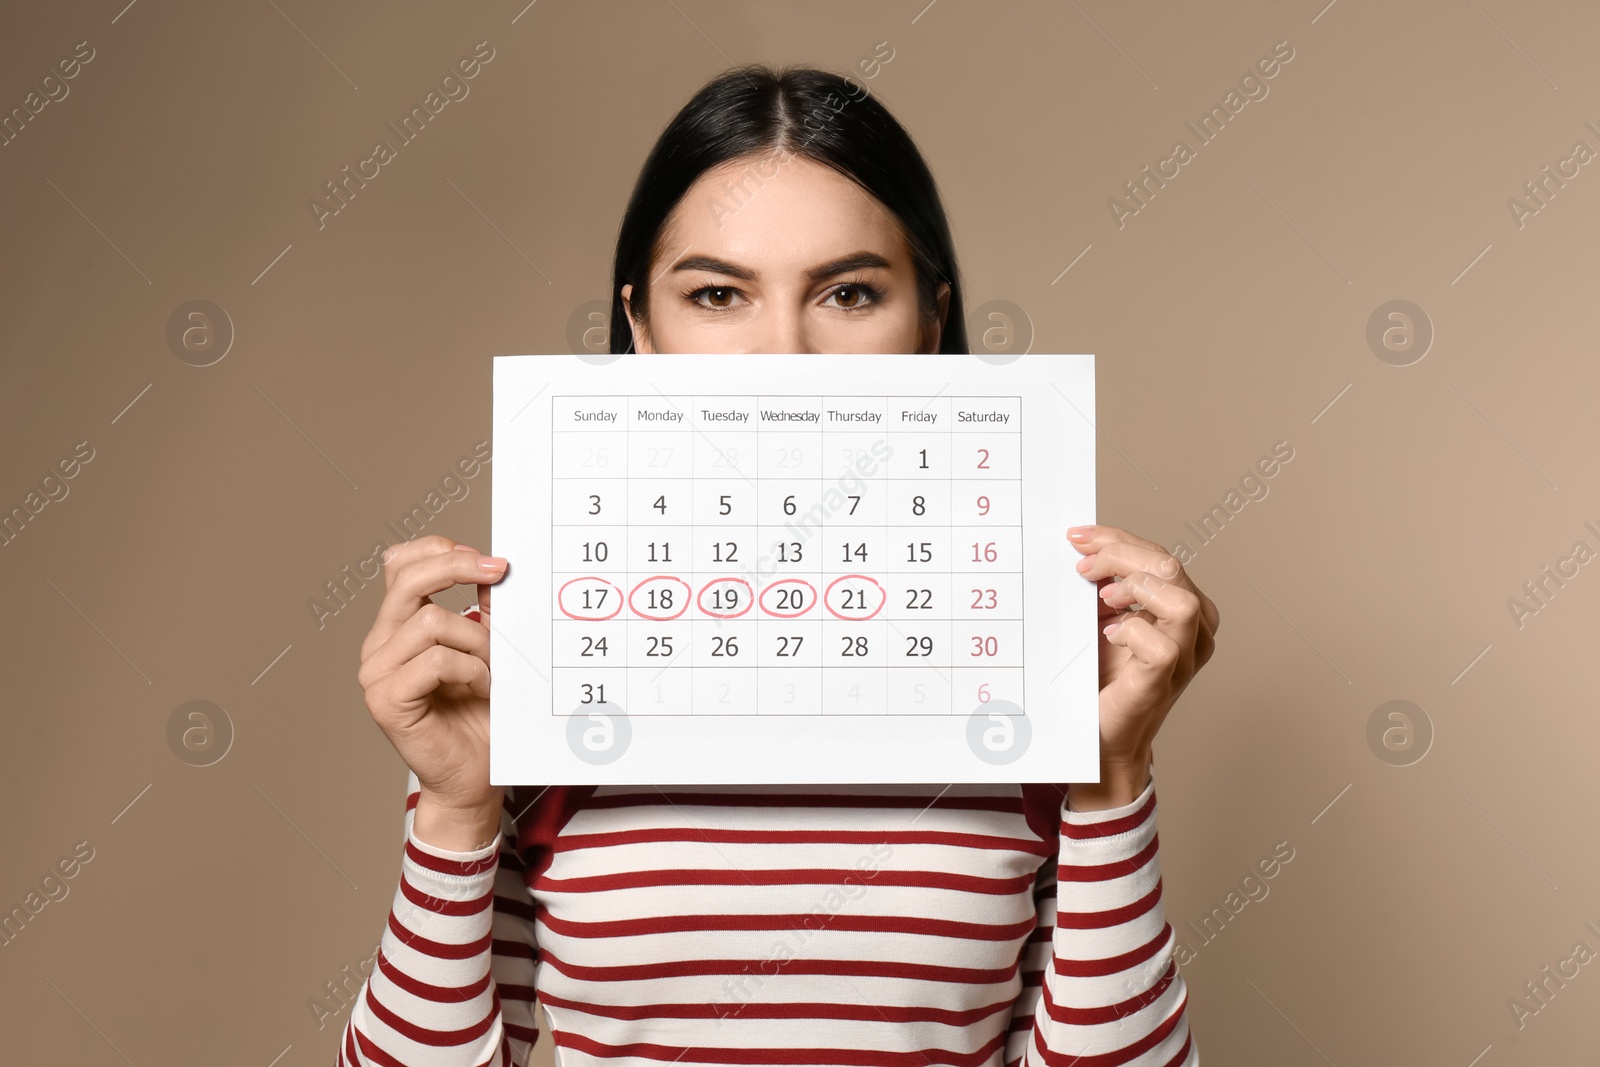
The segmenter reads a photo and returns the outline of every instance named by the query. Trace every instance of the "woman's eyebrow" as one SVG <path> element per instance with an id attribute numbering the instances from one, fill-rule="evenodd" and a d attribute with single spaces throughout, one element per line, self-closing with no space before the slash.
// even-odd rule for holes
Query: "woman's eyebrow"
<path id="1" fill-rule="evenodd" d="M 675 262 L 671 269 L 675 272 L 690 271 L 698 271 L 728 275 L 744 280 L 752 280 L 757 276 L 754 270 L 708 256 L 697 255 L 683 258 Z"/>
<path id="2" fill-rule="evenodd" d="M 815 281 L 842 274 L 870 268 L 881 268 L 888 269 L 892 267 L 891 261 L 878 254 L 868 251 L 858 251 L 839 258 L 807 271 L 808 280 Z"/>
<path id="3" fill-rule="evenodd" d="M 806 271 L 807 280 L 815 281 L 842 274 L 869 268 L 892 268 L 892 262 L 877 253 L 867 251 L 858 251 L 835 259 Z M 726 275 L 748 281 L 757 278 L 757 272 L 749 268 L 709 256 L 697 255 L 678 260 L 672 267 L 673 271 L 699 271 Z"/>

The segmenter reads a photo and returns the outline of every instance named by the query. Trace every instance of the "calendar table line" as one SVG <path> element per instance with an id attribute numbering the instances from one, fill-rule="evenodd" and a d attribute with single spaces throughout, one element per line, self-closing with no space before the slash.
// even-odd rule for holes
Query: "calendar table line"
<path id="1" fill-rule="evenodd" d="M 627 714 L 697 717 L 727 714 L 786 715 L 797 701 L 805 715 L 963 715 L 993 698 L 1023 704 L 1021 396 L 696 394 L 555 394 L 551 398 L 552 715 L 576 715 L 597 701 L 618 702 Z"/>

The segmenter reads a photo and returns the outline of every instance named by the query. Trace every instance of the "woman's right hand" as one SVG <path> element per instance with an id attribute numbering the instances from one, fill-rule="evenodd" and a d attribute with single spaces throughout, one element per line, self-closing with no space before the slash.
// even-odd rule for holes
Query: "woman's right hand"
<path id="1" fill-rule="evenodd" d="M 472 843 L 486 831 L 490 839 L 498 827 L 504 787 L 489 785 L 489 588 L 505 574 L 506 560 L 480 556 L 477 550 L 436 534 L 392 546 L 384 560 L 386 591 L 375 622 L 362 645 L 358 677 L 368 710 L 420 783 L 421 793 L 413 827 L 418 836 L 443 848 L 474 849 L 487 842 Z M 433 602 L 430 596 L 459 584 L 476 584 L 482 623 Z M 425 814 L 432 833 L 425 835 L 421 826 Z"/>

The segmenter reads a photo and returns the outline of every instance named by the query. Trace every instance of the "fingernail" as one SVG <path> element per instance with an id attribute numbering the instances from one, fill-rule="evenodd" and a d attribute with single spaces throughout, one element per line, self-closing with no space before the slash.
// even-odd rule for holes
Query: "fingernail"
<path id="1" fill-rule="evenodd" d="M 1092 566 L 1095 558 L 1095 554 L 1090 554 L 1080 559 L 1076 564 L 1076 569 L 1081 573 L 1086 573 Z"/>
<path id="2" fill-rule="evenodd" d="M 454 546 L 454 550 L 469 552 L 476 552 L 476 550 L 470 546 L 463 544 L 458 544 Z"/>
<path id="3" fill-rule="evenodd" d="M 1122 624 L 1121 621 L 1116 621 L 1103 628 L 1102 632 L 1105 636 L 1110 637 L 1119 629 Z"/>
<path id="4" fill-rule="evenodd" d="M 479 568 L 487 572 L 497 572 L 504 569 L 508 563 L 504 558 L 489 556 L 480 556 L 477 561 Z"/>
<path id="5" fill-rule="evenodd" d="M 1075 526 L 1068 529 L 1068 539 L 1078 542 L 1086 542 L 1091 538 L 1093 531 L 1093 527 Z"/>

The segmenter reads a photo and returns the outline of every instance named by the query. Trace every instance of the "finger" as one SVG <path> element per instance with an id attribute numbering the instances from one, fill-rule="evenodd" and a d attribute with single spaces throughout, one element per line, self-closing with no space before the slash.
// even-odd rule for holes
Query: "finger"
<path id="1" fill-rule="evenodd" d="M 507 565 L 502 559 L 488 568 L 479 566 L 480 558 L 494 561 L 496 557 L 480 557 L 471 551 L 453 551 L 454 543 L 440 537 L 431 550 L 404 554 L 385 566 L 395 568 L 388 589 L 379 607 L 376 621 L 362 649 L 363 660 L 383 645 L 432 595 L 458 584 L 478 584 L 486 578 L 492 583 L 504 575 Z"/>
<path id="2" fill-rule="evenodd" d="M 367 691 L 367 705 L 374 713 L 415 710 L 428 706 L 427 698 L 443 684 L 450 683 L 466 684 L 474 694 L 487 699 L 490 693 L 490 678 L 488 665 L 480 658 L 440 645 L 434 645 L 388 674 Z M 403 722 L 395 725 L 408 726 L 413 722 Z"/>
<path id="3" fill-rule="evenodd" d="M 416 560 L 455 548 L 457 542 L 438 534 L 425 536 L 395 544 L 385 551 L 382 558 L 384 569 L 386 588 L 392 587 L 395 576 L 407 565 Z"/>
<path id="4" fill-rule="evenodd" d="M 430 602 L 423 605 L 381 646 L 372 652 L 362 663 L 358 672 L 358 683 L 365 689 L 434 645 L 443 645 L 488 660 L 489 645 L 487 632 L 483 626 L 436 603 Z"/>
<path id="5" fill-rule="evenodd" d="M 1145 617 L 1154 620 L 1157 627 L 1177 639 L 1183 648 L 1193 647 L 1195 670 L 1207 663 L 1215 652 L 1216 644 L 1214 633 L 1204 625 L 1204 597 L 1187 588 L 1167 583 L 1147 572 L 1127 579 L 1115 579 L 1101 590 L 1101 604 L 1113 612 L 1143 612 Z"/>
<path id="6" fill-rule="evenodd" d="M 1133 684 L 1139 696 L 1160 698 L 1170 687 L 1181 660 L 1182 652 L 1180 645 L 1139 615 L 1126 615 L 1106 637 L 1109 643 L 1127 648 L 1131 654 L 1129 662 L 1133 667 Z M 1139 700 L 1140 706 L 1148 701 Z"/>
<path id="7" fill-rule="evenodd" d="M 1159 545 L 1141 541 L 1108 539 L 1094 551 L 1086 554 L 1076 565 L 1079 572 L 1090 578 L 1121 575 L 1127 577 L 1137 570 L 1143 570 L 1169 581 L 1188 582 L 1188 578 L 1177 559 Z"/>
<path id="8" fill-rule="evenodd" d="M 1107 545 L 1118 542 L 1133 544 L 1140 547 L 1158 550 L 1165 553 L 1163 546 L 1120 528 L 1106 525 L 1087 525 L 1069 528 L 1069 542 L 1085 553 L 1094 553 Z"/>
<path id="9" fill-rule="evenodd" d="M 1128 650 L 1113 681 L 1101 692 L 1102 710 L 1108 703 L 1121 714 L 1118 718 L 1133 716 L 1126 729 L 1134 731 L 1136 743 L 1148 746 L 1154 739 L 1173 700 L 1186 686 L 1188 678 L 1174 678 L 1179 651 L 1171 641 L 1142 618 L 1128 617 L 1107 636 L 1105 648 L 1121 646 Z M 1129 738 L 1118 738 L 1116 744 L 1127 744 Z M 1147 711 L 1157 709 L 1157 714 L 1152 718 Z"/>
<path id="10" fill-rule="evenodd" d="M 1097 597 L 1098 615 L 1102 625 L 1111 618 L 1118 614 L 1121 609 L 1112 605 L 1105 597 L 1106 590 L 1116 584 L 1114 579 L 1104 579 L 1099 584 L 1099 593 Z"/>
<path id="11" fill-rule="evenodd" d="M 1170 620 L 1199 622 L 1200 608 L 1198 595 L 1186 586 L 1166 581 L 1147 572 L 1138 571 L 1127 577 L 1118 576 L 1098 591 L 1102 601 L 1119 610 L 1146 610 L 1158 617 Z"/>
<path id="12" fill-rule="evenodd" d="M 1084 542 L 1072 542 L 1083 552 L 1089 545 L 1096 546 L 1077 563 L 1078 572 L 1091 579 L 1119 575 L 1127 577 L 1140 570 L 1184 586 L 1199 598 L 1201 615 L 1205 628 L 1213 634 L 1220 622 L 1220 614 L 1215 605 L 1194 583 L 1179 561 L 1162 546 L 1113 527 L 1092 527 L 1093 535 Z"/>

